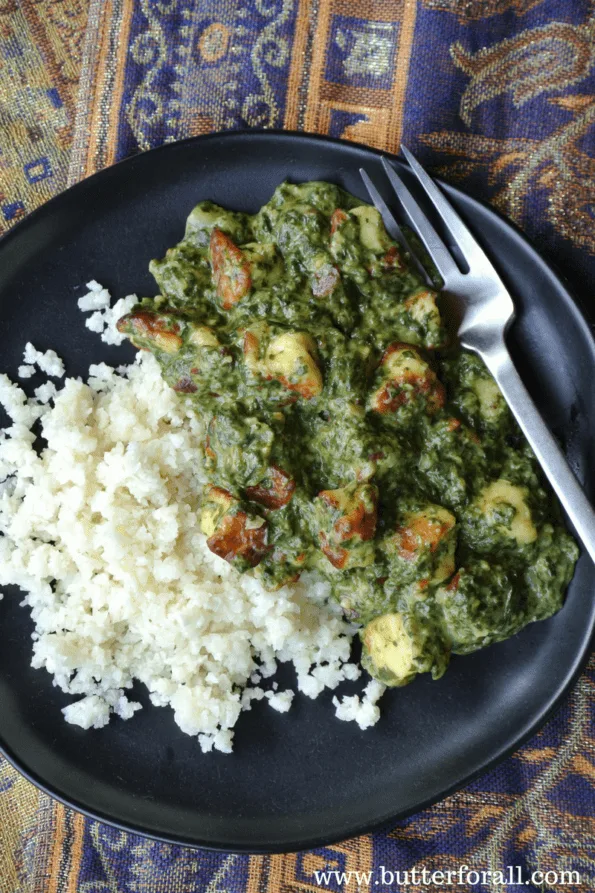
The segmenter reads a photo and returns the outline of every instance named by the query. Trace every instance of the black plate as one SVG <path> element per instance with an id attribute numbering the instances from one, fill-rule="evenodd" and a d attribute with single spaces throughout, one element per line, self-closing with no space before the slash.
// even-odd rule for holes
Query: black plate
<path id="1" fill-rule="evenodd" d="M 5 755 L 36 784 L 78 809 L 113 824 L 171 841 L 235 851 L 283 851 L 311 847 L 359 833 L 414 811 L 446 795 L 514 750 L 544 722 L 574 681 L 586 656 L 595 619 L 594 566 L 582 555 L 563 610 L 547 622 L 532 625 L 513 639 L 468 657 L 454 659 L 445 677 L 437 683 L 423 677 L 384 698 L 382 721 L 366 732 L 335 719 L 329 695 L 312 702 L 300 695 L 287 717 L 258 704 L 237 723 L 235 755 L 202 755 L 197 742 L 177 729 L 170 710 L 148 707 L 129 722 L 114 721 L 104 730 L 85 732 L 64 722 L 59 709 L 69 700 L 53 687 L 48 673 L 29 668 L 31 620 L 14 588 L 0 603 L 0 744 Z M 68 375 L 84 375 L 91 361 L 123 362 L 131 348 L 109 349 L 85 328 L 75 300 L 91 277 L 109 286 L 115 295 L 156 291 L 146 264 L 180 238 L 186 215 L 198 200 L 208 198 L 232 208 L 255 212 L 281 180 L 332 180 L 365 199 L 358 172 L 361 164 L 380 177 L 379 154 L 357 145 L 308 136 L 268 132 L 216 135 L 174 144 L 131 159 L 91 177 L 40 208 L 0 242 L 0 323 L 2 334 L 2 370 L 15 375 L 26 339 L 42 350 L 52 346 L 67 361 Z M 592 390 L 595 373 L 595 347 L 586 323 L 559 279 L 517 231 L 485 206 L 449 187 L 449 196 L 486 243 L 514 293 L 520 314 L 509 341 L 525 380 L 551 426 L 562 437 L 572 464 L 583 481 L 587 477 L 589 450 L 595 438 Z"/>

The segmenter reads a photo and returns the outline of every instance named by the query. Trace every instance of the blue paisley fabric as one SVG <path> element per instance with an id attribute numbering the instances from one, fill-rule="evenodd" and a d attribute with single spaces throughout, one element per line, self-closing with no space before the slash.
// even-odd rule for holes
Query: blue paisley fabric
<path id="1" fill-rule="evenodd" d="M 120 159 L 170 141 L 222 129 L 272 127 L 323 133 L 394 151 L 403 140 L 432 171 L 487 200 L 530 235 L 595 312 L 595 2 L 589 0 L 92 0 L 0 0 L 0 233 L 66 185 Z M 595 661 L 591 662 L 565 705 L 539 734 L 501 765 L 456 794 L 385 831 L 310 852 L 267 857 L 212 854 L 149 841 L 84 818 L 37 791 L 8 764 L 0 761 L 0 893 L 287 893 L 439 889 L 447 891 L 595 891 Z M 405 871 L 455 871 L 466 865 L 480 874 L 462 882 L 421 885 Z M 562 872 L 579 871 L 581 885 L 570 886 Z M 530 880 L 535 871 L 548 872 L 545 880 Z M 480 877 L 489 869 L 497 880 Z"/>

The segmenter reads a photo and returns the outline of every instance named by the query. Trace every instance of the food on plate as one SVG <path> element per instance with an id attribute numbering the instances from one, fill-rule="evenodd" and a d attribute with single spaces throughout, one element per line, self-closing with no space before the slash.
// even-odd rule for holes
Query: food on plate
<path id="1" fill-rule="evenodd" d="M 190 213 L 183 240 L 150 266 L 161 292 L 154 298 L 110 300 L 109 292 L 93 281 L 79 303 L 89 329 L 114 346 L 128 339 L 140 350 L 131 366 L 90 365 L 88 383 L 67 377 L 60 357 L 27 344 L 18 375 L 36 385 L 33 397 L 0 375 L 0 400 L 12 422 L 0 435 L 0 584 L 20 585 L 34 620 L 33 666 L 46 668 L 65 692 L 82 697 L 64 709 L 65 719 L 86 728 L 104 726 L 113 713 L 127 720 L 142 706 L 127 695 L 135 679 L 146 684 L 152 704 L 172 706 L 177 724 L 208 750 L 230 751 L 238 716 L 260 699 L 282 713 L 290 709 L 295 689 L 312 698 L 347 681 L 361 687 L 333 699 L 336 716 L 368 728 L 379 719 L 378 701 L 386 686 L 404 686 L 421 673 L 442 676 L 453 654 L 465 654 L 513 635 L 532 621 L 545 619 L 559 609 L 579 551 L 560 521 L 559 508 L 496 385 L 477 356 L 461 351 L 442 313 L 440 296 L 421 281 L 405 254 L 387 235 L 378 212 L 329 183 L 286 184 L 252 217 L 202 202 Z M 281 692 L 274 676 L 279 661 L 293 663 L 297 683 Z M 361 638 L 363 667 L 373 676 L 362 689 L 360 668 L 350 658 L 352 637 Z M 64 382 L 38 381 L 40 371 Z"/>
<path id="2" fill-rule="evenodd" d="M 423 282 L 399 246 L 388 236 L 378 212 L 332 184 L 282 184 L 255 216 L 229 211 L 206 201 L 197 205 L 188 218 L 184 239 L 149 265 L 161 293 L 142 300 L 118 321 L 118 329 L 137 347 L 156 356 L 164 378 L 185 405 L 193 404 L 206 418 L 206 435 L 196 446 L 208 483 L 202 494 L 200 522 L 209 549 L 241 573 L 253 576 L 269 591 L 278 591 L 313 572 L 324 579 L 348 618 L 360 625 L 364 667 L 385 685 L 401 686 L 423 671 L 441 677 L 453 653 L 466 653 L 513 635 L 530 622 L 546 618 L 559 609 L 577 557 L 577 546 L 562 526 L 558 506 L 491 376 L 476 356 L 461 351 L 442 314 L 439 295 Z"/>

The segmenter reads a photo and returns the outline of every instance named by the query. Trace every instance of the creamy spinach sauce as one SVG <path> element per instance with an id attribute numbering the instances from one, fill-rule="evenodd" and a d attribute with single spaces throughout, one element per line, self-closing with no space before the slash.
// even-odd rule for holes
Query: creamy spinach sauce
<path id="1" fill-rule="evenodd" d="M 208 435 L 202 448 L 209 480 L 201 510 L 201 524 L 211 550 L 242 572 L 255 573 L 267 588 L 276 589 L 312 568 L 324 575 L 347 615 L 361 624 L 364 667 L 388 685 L 404 685 L 420 672 L 443 675 L 452 653 L 467 653 L 514 634 L 529 622 L 544 619 L 559 609 L 577 557 L 577 546 L 560 523 L 559 510 L 493 379 L 476 356 L 460 350 L 444 322 L 437 293 L 427 288 L 385 230 L 378 212 L 330 183 L 316 182 L 281 186 L 255 216 L 230 211 L 202 201 L 189 215 L 183 240 L 150 266 L 161 294 L 141 301 L 119 324 L 136 346 L 154 352 L 167 382 L 209 416 Z"/>

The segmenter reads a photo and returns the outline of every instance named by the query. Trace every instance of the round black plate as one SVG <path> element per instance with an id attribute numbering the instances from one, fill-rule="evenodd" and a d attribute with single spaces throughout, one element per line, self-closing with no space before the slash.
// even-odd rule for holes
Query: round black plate
<path id="1" fill-rule="evenodd" d="M 467 657 L 457 658 L 439 683 L 423 678 L 384 697 L 382 721 L 366 732 L 335 718 L 329 695 L 312 702 L 300 695 L 286 717 L 259 703 L 237 723 L 234 755 L 202 754 L 196 741 L 179 731 L 169 710 L 148 707 L 129 722 L 116 720 L 103 730 L 85 732 L 64 722 L 60 710 L 69 700 L 53 687 L 48 673 L 29 668 L 32 624 L 16 589 L 8 590 L 0 604 L 0 746 L 8 758 L 36 784 L 78 809 L 125 828 L 172 841 L 234 851 L 286 851 L 315 846 L 362 832 L 414 811 L 442 797 L 511 752 L 542 724 L 572 684 L 586 655 L 595 619 L 594 566 L 582 555 L 563 610 L 551 620 L 531 626 L 513 639 Z M 114 295 L 156 293 L 146 265 L 180 238 L 186 216 L 197 201 L 209 198 L 222 205 L 252 212 L 261 207 L 281 180 L 330 180 L 367 199 L 357 171 L 362 164 L 381 181 L 379 154 L 357 145 L 303 135 L 252 132 L 209 136 L 171 145 L 127 160 L 82 182 L 40 208 L 0 242 L 0 320 L 3 370 L 14 376 L 27 339 L 41 349 L 52 347 L 66 360 L 68 375 L 84 375 L 92 361 L 124 362 L 133 350 L 108 348 L 86 329 L 75 300 L 91 277 L 108 286 Z M 449 187 L 448 194 L 485 243 L 515 296 L 520 316 L 510 336 L 511 348 L 527 384 L 552 428 L 563 439 L 571 462 L 583 481 L 587 476 L 589 451 L 595 439 L 592 387 L 595 376 L 595 348 L 587 324 L 558 278 L 517 231 L 484 205 Z"/>

